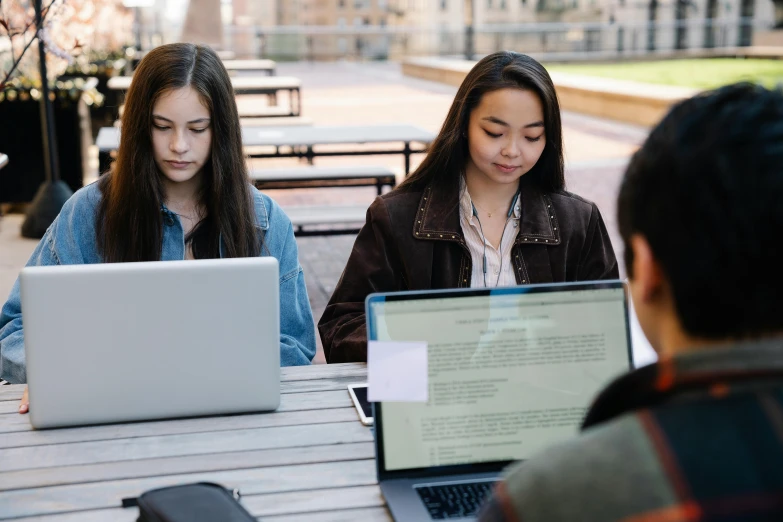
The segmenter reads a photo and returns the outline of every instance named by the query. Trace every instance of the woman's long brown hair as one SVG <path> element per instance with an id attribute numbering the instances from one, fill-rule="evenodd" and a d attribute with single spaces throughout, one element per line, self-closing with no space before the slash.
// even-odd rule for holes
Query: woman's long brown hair
<path id="1" fill-rule="evenodd" d="M 565 187 L 562 130 L 559 104 L 553 82 L 546 70 L 541 64 L 529 56 L 511 51 L 502 51 L 486 56 L 473 67 L 460 86 L 440 132 L 429 148 L 427 155 L 419 166 L 396 190 L 403 191 L 420 191 L 431 184 L 439 189 L 455 185 L 464 171 L 468 157 L 468 140 L 467 135 L 470 115 L 486 93 L 505 88 L 517 88 L 531 91 L 539 97 L 543 108 L 546 140 L 544 151 L 536 164 L 523 178 L 527 182 L 532 182 L 545 191 L 561 190 Z"/>
<path id="2" fill-rule="evenodd" d="M 102 198 L 96 217 L 96 229 L 98 246 L 105 262 L 157 261 L 161 258 L 164 193 L 162 175 L 154 161 L 152 141 L 152 111 L 157 100 L 168 91 L 188 87 L 197 91 L 210 113 L 212 132 L 211 156 L 203 168 L 203 181 L 199 198 L 207 214 L 188 236 L 195 258 L 220 258 L 220 244 L 222 240 L 224 257 L 251 257 L 259 254 L 262 237 L 257 225 L 252 195 L 243 154 L 240 122 L 230 78 L 218 55 L 208 47 L 184 43 L 159 46 L 149 52 L 138 65 L 126 97 L 117 159 L 111 173 L 105 174 L 99 182 Z"/>

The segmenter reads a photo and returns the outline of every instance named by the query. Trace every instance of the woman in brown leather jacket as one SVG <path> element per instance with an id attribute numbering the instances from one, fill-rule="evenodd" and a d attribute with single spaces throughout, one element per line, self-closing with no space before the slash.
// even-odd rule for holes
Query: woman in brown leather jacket
<path id="1" fill-rule="evenodd" d="M 350 258 L 318 326 L 328 363 L 367 360 L 367 341 L 363 300 L 372 292 L 472 287 L 609 279 L 618 277 L 617 262 L 603 221 L 596 205 L 564 190 L 564 167 L 560 109 L 552 80 L 541 64 L 526 55 L 505 51 L 486 56 L 468 74 L 459 89 L 442 128 L 419 168 L 394 190 L 376 199 L 368 210 L 367 221 L 357 237 Z"/>

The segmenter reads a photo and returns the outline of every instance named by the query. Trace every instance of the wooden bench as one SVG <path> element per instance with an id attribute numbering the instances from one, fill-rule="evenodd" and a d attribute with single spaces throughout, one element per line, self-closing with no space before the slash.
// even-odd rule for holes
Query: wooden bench
<path id="1" fill-rule="evenodd" d="M 277 119 L 289 117 L 298 117 L 291 115 L 291 108 L 284 106 L 270 105 L 250 108 L 245 106 L 238 106 L 238 111 L 241 118 L 272 118 Z"/>
<path id="2" fill-rule="evenodd" d="M 229 73 L 230 74 L 235 71 L 252 72 L 261 72 L 274 77 L 276 70 L 276 61 L 265 59 L 250 59 L 248 60 L 223 60 L 223 64 Z"/>
<path id="3" fill-rule="evenodd" d="M 348 205 L 346 206 L 298 206 L 282 207 L 284 211 L 293 224 L 296 236 L 336 235 L 357 234 L 365 222 L 368 206 L 358 205 Z M 343 226 L 335 229 L 335 225 Z"/>
<path id="4" fill-rule="evenodd" d="M 305 117 L 284 117 L 276 118 L 254 117 L 240 117 L 240 126 L 265 127 L 276 127 L 299 126 L 312 126 L 313 122 L 312 119 Z M 121 120 L 117 119 L 114 123 L 115 127 L 120 128 L 121 124 Z"/>
<path id="5" fill-rule="evenodd" d="M 241 126 L 264 127 L 306 126 L 312 126 L 314 122 L 311 118 L 300 116 L 278 116 L 272 117 L 255 114 L 246 114 L 239 110 L 240 122 Z M 119 116 L 122 117 L 124 110 L 124 105 L 119 108 Z M 119 120 L 115 120 L 115 126 L 119 126 Z M 277 107 L 271 107 L 269 108 L 280 109 Z M 287 109 L 283 108 L 281 109 L 287 112 Z"/>
<path id="6" fill-rule="evenodd" d="M 382 193 L 383 186 L 388 186 L 392 189 L 396 184 L 396 178 L 394 172 L 387 167 L 379 166 L 346 166 L 340 167 L 307 166 L 303 167 L 266 169 L 250 169 L 249 174 L 250 178 L 258 189 L 283 189 L 294 188 L 376 186 L 378 196 Z"/>
<path id="7" fill-rule="evenodd" d="M 299 126 L 313 126 L 313 120 L 309 118 L 300 116 L 276 117 L 272 118 L 266 117 L 244 116 L 240 111 L 240 124 L 244 127 L 276 127 Z"/>

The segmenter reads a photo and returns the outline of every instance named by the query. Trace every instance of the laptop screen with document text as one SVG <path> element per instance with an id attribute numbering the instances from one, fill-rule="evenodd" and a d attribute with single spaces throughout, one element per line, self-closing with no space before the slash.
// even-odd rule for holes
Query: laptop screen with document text
<path id="1" fill-rule="evenodd" d="M 599 390 L 631 366 L 626 290 L 620 281 L 603 283 L 547 285 L 543 289 L 532 286 L 485 290 L 373 295 L 367 301 L 369 339 L 380 341 L 425 341 L 428 345 L 428 401 L 424 403 L 387 402 L 381 403 L 382 423 L 378 423 L 380 470 L 394 471 L 524 459 L 542 449 L 576 434 L 588 407 Z"/>

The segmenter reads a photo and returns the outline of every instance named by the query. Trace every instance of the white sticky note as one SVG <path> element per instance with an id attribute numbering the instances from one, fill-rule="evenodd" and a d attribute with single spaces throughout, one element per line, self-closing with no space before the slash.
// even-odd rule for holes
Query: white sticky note
<path id="1" fill-rule="evenodd" d="M 428 348 L 426 342 L 412 342 L 368 341 L 368 401 L 373 402 L 426 402 L 428 398 Z"/>

